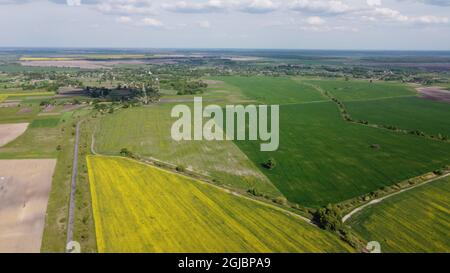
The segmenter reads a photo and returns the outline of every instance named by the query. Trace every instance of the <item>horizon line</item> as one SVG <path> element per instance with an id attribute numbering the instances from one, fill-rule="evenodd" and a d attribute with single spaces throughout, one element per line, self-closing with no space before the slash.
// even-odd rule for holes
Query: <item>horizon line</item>
<path id="1" fill-rule="evenodd" d="M 343 52 L 347 51 L 362 52 L 450 52 L 450 49 L 336 49 L 314 48 L 246 48 L 230 47 L 226 48 L 214 47 L 204 47 L 206 48 L 198 47 L 117 47 L 95 46 L 0 46 L 0 50 L 3 49 L 93 49 L 116 50 L 213 50 L 253 50 L 257 51 L 266 50 L 291 51 L 332 51 Z"/>

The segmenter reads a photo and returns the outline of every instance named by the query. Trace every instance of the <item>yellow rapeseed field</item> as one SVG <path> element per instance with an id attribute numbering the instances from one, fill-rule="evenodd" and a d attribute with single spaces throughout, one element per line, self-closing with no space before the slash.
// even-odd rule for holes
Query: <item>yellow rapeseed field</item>
<path id="1" fill-rule="evenodd" d="M 88 156 L 87 160 L 96 230 L 98 252 L 117 252 L 121 253 L 136 252 L 154 253 L 169 252 L 181 253 L 186 252 L 202 253 L 207 252 L 346 252 L 353 250 L 333 234 L 323 231 L 293 216 L 271 207 L 240 197 L 235 196 L 213 186 L 131 160 L 117 157 Z"/>
<path id="2" fill-rule="evenodd" d="M 8 96 L 3 94 L 0 94 L 0 102 L 2 102 L 7 99 Z"/>
<path id="3" fill-rule="evenodd" d="M 449 221 L 450 211 L 450 177 L 448 177 L 411 190 L 392 197 L 378 204 L 368 208 L 356 214 L 349 222 L 353 229 L 361 234 L 363 238 L 369 241 L 378 241 L 381 245 L 383 252 L 402 253 L 448 253 L 450 248 L 450 240 L 449 233 L 450 225 Z"/>

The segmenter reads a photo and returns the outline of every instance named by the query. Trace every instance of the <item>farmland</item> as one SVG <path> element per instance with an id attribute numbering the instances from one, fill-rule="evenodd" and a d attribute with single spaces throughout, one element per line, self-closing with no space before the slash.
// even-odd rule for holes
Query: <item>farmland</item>
<path id="1" fill-rule="evenodd" d="M 285 77 L 280 78 L 274 77 L 243 77 L 235 76 L 233 77 L 222 77 L 217 79 L 225 82 L 230 85 L 238 88 L 244 96 L 248 98 L 264 104 L 286 104 L 321 101 L 329 100 L 310 86 L 295 81 L 295 80 Z"/>
<path id="2" fill-rule="evenodd" d="M 320 230 L 293 216 L 285 214 L 271 207 L 238 197 L 203 183 L 122 158 L 92 156 L 87 159 L 91 186 L 98 247 L 99 252 L 346 252 L 350 250 L 345 244 L 331 234 Z"/>
<path id="3" fill-rule="evenodd" d="M 413 88 L 401 83 L 379 82 L 377 81 L 373 82 L 358 80 L 351 80 L 347 81 L 341 78 L 333 80 L 315 79 L 307 79 L 305 82 L 315 85 L 332 94 L 338 99 L 345 102 L 348 101 L 362 101 L 385 98 L 402 97 L 411 97 L 417 95 Z"/>
<path id="4" fill-rule="evenodd" d="M 16 123 L 29 122 L 33 120 L 38 114 L 40 110 L 38 105 L 36 104 L 23 104 L 19 106 L 21 107 L 10 107 L 0 108 L 0 123 Z"/>
<path id="5" fill-rule="evenodd" d="M 449 105 L 445 103 L 425 100 L 417 98 L 393 98 L 380 100 L 355 102 L 348 102 L 345 104 L 351 116 L 356 120 L 365 120 L 371 123 L 389 125 L 408 130 L 420 130 L 432 135 L 439 135 L 450 136 L 450 116 Z"/>
<path id="6" fill-rule="evenodd" d="M 16 248 L 16 251 L 51 252 L 63 252 L 65 248 L 65 240 L 69 183 L 73 152 L 73 122 L 84 113 L 79 110 L 74 114 L 75 109 L 67 112 L 44 113 L 44 107 L 40 105 L 42 100 L 48 100 L 41 96 L 42 92 L 36 92 L 40 96 L 32 94 L 29 98 L 30 92 L 25 91 L 21 92 L 16 91 L 13 98 L 19 102 L 18 106 L 0 108 L 0 128 L 3 128 L 0 135 L 5 135 L 3 129 L 12 124 L 22 123 L 29 124 L 26 131 L 10 142 L 0 148 L 0 158 L 2 162 L 48 161 L 55 162 L 54 171 L 50 176 L 44 189 L 48 191 L 47 194 L 48 204 L 36 206 L 34 217 L 31 209 L 28 209 L 30 218 L 35 218 L 28 223 L 40 224 L 33 227 L 28 227 L 23 222 L 20 227 L 19 223 L 15 226 L 20 228 L 20 232 L 30 233 L 22 239 L 30 243 L 22 243 L 23 249 Z M 16 187 L 16 196 L 10 195 L 12 199 L 24 200 L 29 197 L 30 204 L 42 204 L 43 196 L 38 196 L 42 191 L 38 189 L 38 185 L 27 187 L 25 182 L 37 181 L 39 172 L 31 172 L 37 168 L 31 168 L 25 164 L 16 164 L 18 168 L 9 168 L 19 173 L 15 177 L 17 182 L 19 177 L 24 181 L 23 188 Z M 0 176 L 5 176 L 5 170 L 0 167 Z M 18 194 L 17 190 L 21 190 L 22 196 Z M 13 220 L 8 224 L 13 227 Z M 26 96 L 16 96 L 19 94 L 26 94 Z M 12 194 L 13 187 L 8 188 Z M 6 133 L 12 133 L 11 128 Z M 83 203 L 78 206 L 83 209 Z M 42 213 L 45 217 L 39 218 Z M 79 217 L 85 217 L 81 213 Z M 27 192 L 26 196 L 22 193 Z"/>
<path id="7" fill-rule="evenodd" d="M 3 98 L 3 101 L 7 99 L 20 99 L 28 97 L 32 98 L 33 97 L 39 96 L 46 97 L 52 96 L 56 93 L 52 92 L 17 92 L 15 93 L 0 93 L 0 102 L 1 102 Z"/>
<path id="8" fill-rule="evenodd" d="M 0 217 L 2 220 L 0 223 L 0 253 L 8 252 L 33 253 L 39 253 L 41 248 L 42 236 L 44 227 L 46 211 L 52 179 L 56 164 L 56 160 L 0 160 L 0 194 L 2 198 L 0 200 Z"/>
<path id="9" fill-rule="evenodd" d="M 154 158 L 200 172 L 216 179 L 219 183 L 237 187 L 247 190 L 251 188 L 255 188 L 273 196 L 278 196 L 279 192 L 259 170 L 232 142 L 198 141 L 189 141 L 175 142 L 171 136 L 171 127 L 174 120 L 170 115 L 173 105 L 169 104 L 129 109 L 103 119 L 96 135 L 96 150 L 102 154 L 117 155 L 121 148 L 126 148 L 140 155 Z"/>
<path id="10" fill-rule="evenodd" d="M 365 238 L 368 240 L 375 240 L 381 243 L 383 252 L 421 252 L 429 253 L 432 252 L 449 252 L 450 244 L 450 240 L 448 236 L 448 231 L 449 227 L 448 218 L 450 211 L 450 178 L 444 178 L 442 180 L 416 188 L 408 192 L 402 193 L 364 210 L 358 213 L 351 218 L 349 224 Z"/>
<path id="11" fill-rule="evenodd" d="M 412 136 L 395 134 L 377 129 L 347 123 L 341 118 L 336 106 L 330 102 L 323 103 L 282 105 L 280 111 L 280 125 L 283 129 L 280 133 L 280 149 L 273 153 L 260 153 L 258 142 L 235 141 L 237 145 L 289 200 L 303 205 L 316 207 L 345 200 L 438 168 L 448 163 L 449 144 L 435 142 Z M 368 99 L 378 96 L 378 89 L 371 90 L 374 94 L 369 93 L 359 94 L 362 85 L 370 85 L 370 83 L 355 82 L 357 89 L 352 89 L 346 96 L 350 97 L 363 96 Z M 279 165 L 273 170 L 268 170 L 261 166 L 272 156 Z M 397 90 L 393 88 L 389 92 L 394 96 L 405 93 L 403 89 Z M 382 146 L 380 150 L 369 148 L 373 143 Z M 238 84 L 245 80 L 236 82 L 234 78 L 230 78 L 230 82 Z M 258 80 L 254 78 L 246 80 L 253 82 Z M 283 90 L 276 90 L 277 93 L 283 93 Z M 225 82 L 229 83 L 227 78 L 222 78 Z M 243 89 L 248 87 L 244 84 Z"/>
<path id="12" fill-rule="evenodd" d="M 60 120 L 60 117 L 55 117 L 51 118 L 40 118 L 33 121 L 30 126 L 32 128 L 48 128 L 55 127 L 59 124 Z"/>
<path id="13" fill-rule="evenodd" d="M 188 141 L 178 142 L 173 141 L 170 135 L 170 129 L 174 119 L 170 119 L 170 112 L 174 104 L 163 104 L 145 108 L 128 109 L 103 119 L 96 135 L 96 148 L 99 153 L 116 156 L 121 148 L 127 148 L 140 155 L 154 158 L 177 165 L 182 165 L 210 176 L 223 184 L 244 189 L 255 188 L 264 193 L 275 196 L 280 192 L 291 201 L 306 206 L 319 207 L 324 205 L 343 201 L 436 169 L 450 162 L 447 155 L 450 151 L 450 145 L 409 135 L 403 135 L 368 127 L 346 123 L 341 117 L 334 103 L 326 101 L 318 91 L 297 81 L 287 79 L 254 77 L 220 77 L 221 85 L 235 94 L 247 94 L 249 100 L 259 100 L 271 103 L 277 102 L 266 95 L 271 93 L 263 88 L 267 85 L 283 83 L 273 91 L 282 97 L 284 93 L 299 92 L 315 92 L 305 96 L 300 95 L 292 101 L 284 100 L 287 104 L 281 106 L 280 126 L 284 128 L 280 133 L 280 149 L 273 153 L 261 153 L 258 142 L 237 141 L 233 143 L 229 142 Z M 261 165 L 272 156 L 279 165 L 273 170 L 268 170 Z M 403 89 L 396 90 L 394 85 L 388 85 L 393 86 L 391 92 L 394 96 L 404 93 Z M 374 144 L 380 145 L 381 149 L 370 148 Z M 370 101 L 376 94 L 366 95 Z"/>
<path id="14" fill-rule="evenodd" d="M 376 52 L 361 53 L 337 52 L 257 51 L 187 51 L 158 53 L 142 50 L 50 50 L 43 52 L 27 49 L 13 56 L 0 50 L 0 184 L 5 173 L 24 169 L 23 173 L 8 174 L 8 181 L 17 176 L 24 182 L 33 181 L 35 177 L 26 166 L 17 163 L 17 170 L 1 162 L 50 161 L 55 164 L 50 188 L 45 188 L 48 200 L 43 231 L 32 251 L 64 252 L 68 235 L 73 233 L 73 240 L 80 243 L 82 252 L 227 252 L 364 252 L 367 241 L 378 240 L 384 252 L 448 252 L 449 244 L 444 235 L 448 233 L 448 180 L 436 181 L 399 194 L 434 177 L 438 179 L 450 172 L 450 144 L 445 137 L 450 134 L 449 104 L 431 96 L 435 86 L 448 86 L 450 75 L 445 71 L 427 71 L 428 63 L 436 59 L 424 57 L 425 65 L 404 68 L 388 63 L 389 57 L 369 57 Z M 280 147 L 274 152 L 261 152 L 261 141 L 174 141 L 170 131 L 177 118 L 171 118 L 172 107 L 182 104 L 192 109 L 194 97 L 202 97 L 204 107 L 213 104 L 221 107 L 256 104 L 280 106 Z M 15 205 L 20 214 L 20 202 L 30 195 L 8 190 L 2 192 L 5 184 L 0 185 L 0 195 L 15 193 L 7 202 Z M 358 214 L 342 223 L 342 216 L 356 210 Z M 399 193 L 371 207 L 380 197 Z M 74 146 L 77 142 L 78 158 L 74 161 Z M 78 68 L 62 68 L 70 63 Z M 69 215 L 69 203 L 75 209 Z M 442 90 L 440 97 L 449 95 Z"/>
<path id="15" fill-rule="evenodd" d="M 1 147 L 10 142 L 14 140 L 21 135 L 27 130 L 29 124 L 27 123 L 21 123 L 17 124 L 0 124 L 0 147 Z"/>
<path id="16" fill-rule="evenodd" d="M 280 126 L 287 129 L 280 132 L 280 147 L 278 151 L 266 154 L 259 152 L 259 146 L 256 142 L 236 141 L 237 145 L 252 159 L 277 187 L 289 200 L 308 206 L 320 206 L 345 200 L 435 169 L 449 162 L 450 145 L 407 135 L 399 135 L 377 129 L 365 127 L 347 123 L 341 119 L 334 104 L 330 103 L 322 103 L 311 105 L 296 105 L 282 106 L 280 110 Z M 278 163 L 278 167 L 272 170 L 267 170 L 260 165 L 272 156 Z M 372 143 L 380 145 L 380 150 L 371 148 Z"/>

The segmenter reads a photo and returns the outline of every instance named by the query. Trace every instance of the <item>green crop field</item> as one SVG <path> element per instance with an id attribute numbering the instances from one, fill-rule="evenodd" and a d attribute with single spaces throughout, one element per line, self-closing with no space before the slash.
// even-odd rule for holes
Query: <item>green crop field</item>
<path id="1" fill-rule="evenodd" d="M 369 81 L 355 80 L 345 81 L 344 79 L 338 78 L 339 79 L 327 80 L 314 80 L 308 79 L 303 81 L 319 87 L 335 96 L 338 99 L 342 101 L 365 100 L 396 97 L 415 96 L 416 92 L 410 87 L 404 84 L 388 82 L 380 82 L 376 81 L 371 83 Z"/>
<path id="2" fill-rule="evenodd" d="M 450 246 L 450 238 L 448 232 L 450 225 L 448 220 L 450 216 L 450 178 L 445 178 L 439 181 L 436 181 L 390 198 L 379 204 L 367 208 L 356 214 L 349 220 L 349 224 L 367 240 L 380 242 L 383 252 L 449 252 Z"/>
<path id="3" fill-rule="evenodd" d="M 38 104 L 32 103 L 34 104 L 30 104 L 22 105 L 19 107 L 14 107 L 0 108 L 0 123 L 14 123 L 29 122 L 33 120 L 37 115 L 39 113 L 40 109 Z"/>
<path id="4" fill-rule="evenodd" d="M 253 100 L 266 104 L 282 104 L 299 103 L 320 101 L 324 101 L 328 100 L 313 88 L 310 86 L 297 82 L 292 79 L 285 77 L 240 77 L 237 76 L 233 77 L 221 77 L 215 79 L 223 81 L 227 84 L 239 89 L 243 95 Z"/>
<path id="5" fill-rule="evenodd" d="M 288 215 L 274 207 L 232 195 L 210 185 L 133 161 L 128 159 L 96 156 L 89 156 L 88 160 L 89 178 L 91 186 L 98 252 L 174 252 L 178 253 L 189 252 L 344 252 L 351 251 L 350 247 L 333 235 L 309 224 L 292 215 Z"/>
<path id="6" fill-rule="evenodd" d="M 259 142 L 249 141 L 236 141 L 236 143 L 247 155 L 289 200 L 305 205 L 317 207 L 346 200 L 421 174 L 437 169 L 450 162 L 450 144 L 429 140 L 411 135 L 397 134 L 388 131 L 347 123 L 341 117 L 335 104 L 331 102 L 324 103 L 280 106 L 280 146 L 278 151 L 269 153 L 260 152 Z M 271 171 L 262 167 L 263 163 L 273 156 L 277 163 L 277 167 Z M 374 144 L 380 145 L 380 149 L 370 148 Z"/>
<path id="7" fill-rule="evenodd" d="M 0 159 L 27 158 L 31 159 L 36 158 L 54 158 L 58 156 L 56 148 L 58 144 L 62 143 L 60 128 L 31 128 L 31 125 L 28 130 L 21 136 L 14 141 L 5 146 L 0 149 Z"/>
<path id="8" fill-rule="evenodd" d="M 79 243 L 83 253 L 330 253 L 366 252 L 365 245 L 370 241 L 380 241 L 383 252 L 450 252 L 450 199 L 450 105 L 445 94 L 432 88 L 450 89 L 448 66 L 450 52 L 439 51 L 289 50 L 170 49 L 30 48 L 0 48 L 0 125 L 4 128 L 0 135 L 0 160 L 51 159 L 56 161 L 46 210 L 41 209 L 43 232 L 27 243 L 39 243 L 43 253 L 65 253 L 68 239 Z M 0 202 L 3 194 L 18 194 L 13 201 L 28 207 L 30 197 L 41 195 L 32 189 L 16 191 L 15 177 L 5 177 L 6 184 L 0 181 Z M 210 140 L 208 129 L 226 138 L 232 133 L 228 118 L 234 119 L 234 138 L 245 130 L 244 140 Z M 5 240 L 18 250 L 22 246 L 8 230 L 0 235 L 0 253 Z M 190 131 L 191 140 L 176 141 L 171 132 L 182 128 Z M 19 220 L 34 212 L 35 208 L 12 215 L 7 207 L 0 210 Z M 186 115 L 191 109 L 191 127 L 174 114 Z M 280 110 L 279 124 L 273 124 L 273 107 Z M 202 118 L 193 103 L 202 98 Z M 273 143 L 280 143 L 274 152 L 261 152 Z M 196 138 L 199 119 L 203 119 L 201 139 Z M 261 107 L 255 113 L 251 106 L 241 116 L 240 108 L 254 105 Z M 268 106 L 268 125 L 260 116 L 266 112 L 261 106 Z M 245 129 L 239 127 L 240 118 L 245 118 Z M 216 106 L 223 111 L 223 115 L 207 106 Z M 278 126 L 280 131 L 264 133 Z M 213 121 L 222 116 L 225 123 Z"/>
<path id="9" fill-rule="evenodd" d="M 340 202 L 436 169 L 449 163 L 450 145 L 414 136 L 393 133 L 388 131 L 347 123 L 341 117 L 335 104 L 331 102 L 324 102 L 281 105 L 280 149 L 273 153 L 261 153 L 259 142 L 224 142 L 192 141 L 176 142 L 171 139 L 170 130 L 175 119 L 170 118 L 170 111 L 173 105 L 167 104 L 149 107 L 129 109 L 104 117 L 96 135 L 96 148 L 99 153 L 110 155 L 117 155 L 121 148 L 126 148 L 140 155 L 156 158 L 177 165 L 182 165 L 207 174 L 225 184 L 245 189 L 253 188 L 272 195 L 281 193 L 291 201 L 307 206 L 317 207 L 332 203 Z M 233 84 L 233 92 L 246 94 L 256 82 L 257 89 L 266 85 L 267 79 L 256 77 L 223 77 L 221 87 Z M 275 158 L 278 166 L 273 170 L 267 170 L 261 166 L 271 157 Z M 286 78 L 268 78 L 272 81 L 288 81 Z M 293 83 L 302 86 L 299 82 L 289 80 L 289 89 Z M 381 149 L 370 148 L 374 144 L 380 145 Z M 321 96 L 317 90 L 310 90 Z M 256 96 L 248 99 L 257 100 Z M 241 89 L 240 83 L 245 83 Z M 283 94 L 283 88 L 278 93 Z"/>
<path id="10" fill-rule="evenodd" d="M 436 135 L 440 134 L 450 136 L 450 105 L 446 103 L 432 101 L 415 98 L 394 98 L 388 99 L 359 102 L 348 102 L 345 104 L 352 118 L 356 120 L 364 120 L 377 124 L 392 125 L 402 129 L 423 131 L 429 134 Z"/>
<path id="11" fill-rule="evenodd" d="M 60 120 L 60 118 L 58 115 L 57 117 L 47 118 L 36 119 L 30 124 L 30 128 L 48 128 L 55 127 L 59 124 Z"/>
<path id="12" fill-rule="evenodd" d="M 106 116 L 102 121 L 96 135 L 96 151 L 108 155 L 118 155 L 122 147 L 140 155 L 154 158 L 177 165 L 183 166 L 210 176 L 220 183 L 238 187 L 246 190 L 253 188 L 273 196 L 280 196 L 279 192 L 249 159 L 230 141 L 221 142 L 213 141 L 187 141 L 175 142 L 171 136 L 171 125 L 177 120 L 171 118 L 171 110 L 174 105 L 166 104 L 124 110 L 113 115 Z"/>

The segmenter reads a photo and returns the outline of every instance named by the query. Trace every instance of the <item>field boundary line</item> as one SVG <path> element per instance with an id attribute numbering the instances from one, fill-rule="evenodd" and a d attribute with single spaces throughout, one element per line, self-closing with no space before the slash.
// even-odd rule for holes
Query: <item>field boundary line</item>
<path id="1" fill-rule="evenodd" d="M 373 101 L 384 100 L 388 100 L 402 98 L 420 98 L 416 95 L 404 95 L 400 96 L 384 97 L 377 98 L 365 99 L 360 99 L 346 100 L 342 101 L 345 103 L 350 102 L 358 102 Z"/>
<path id="2" fill-rule="evenodd" d="M 368 207 L 378 204 L 389 198 L 400 194 L 425 185 L 429 184 L 438 180 L 440 180 L 447 177 L 450 177 L 450 173 L 447 173 L 447 174 L 433 178 L 414 186 L 392 193 L 380 198 L 376 199 L 373 200 L 368 203 L 356 208 L 342 218 L 342 222 L 344 223 L 350 219 L 353 215 L 363 210 Z"/>
<path id="3" fill-rule="evenodd" d="M 301 215 L 275 205 L 246 196 L 227 188 L 222 187 L 209 182 L 201 178 L 194 178 L 188 175 L 182 173 L 169 170 L 161 167 L 154 163 L 163 162 L 152 158 L 152 159 L 145 158 L 148 160 L 154 161 L 155 162 L 150 162 L 134 159 L 132 159 L 120 156 L 108 155 L 104 155 L 100 154 L 95 151 L 95 131 L 92 135 L 91 148 L 91 153 L 93 153 L 93 156 L 114 157 L 117 158 L 124 158 L 146 166 L 153 167 L 171 174 L 175 174 L 180 176 L 185 177 L 191 180 L 197 181 L 200 183 L 209 185 L 214 187 L 229 194 L 252 201 L 277 210 L 280 212 L 285 213 L 291 216 L 301 220 L 305 222 L 318 228 L 320 228 L 310 219 Z"/>
<path id="4" fill-rule="evenodd" d="M 138 155 L 136 159 L 132 159 L 137 161 L 149 166 L 153 166 L 160 169 L 168 171 L 168 172 L 178 174 L 188 178 L 200 181 L 227 191 L 241 195 L 255 201 L 259 201 L 250 197 L 245 196 L 236 192 L 229 188 L 218 185 L 208 181 L 214 178 L 210 176 L 193 169 L 187 170 L 188 173 L 181 173 L 177 171 L 171 170 L 170 168 L 176 169 L 178 166 L 174 164 L 151 157 L 145 157 Z M 91 144 L 90 150 L 92 155 L 105 156 L 110 156 L 114 157 L 114 155 L 101 154 L 95 151 L 95 134 L 98 128 L 96 127 L 92 135 Z M 261 173 L 267 180 L 265 183 L 271 183 L 274 188 L 278 190 L 265 175 Z M 310 221 L 307 217 L 294 213 L 304 218 L 305 220 Z M 261 202 L 268 204 L 270 204 L 266 202 L 260 201 Z M 121 158 L 126 158 L 124 157 L 118 156 Z M 281 195 L 281 192 L 278 191 Z M 288 210 L 282 209 L 286 211 Z"/>
<path id="5" fill-rule="evenodd" d="M 98 128 L 96 126 L 93 133 L 92 132 L 91 141 L 90 150 L 91 154 L 95 155 L 99 155 L 98 154 L 95 150 L 95 135 L 97 131 Z"/>

